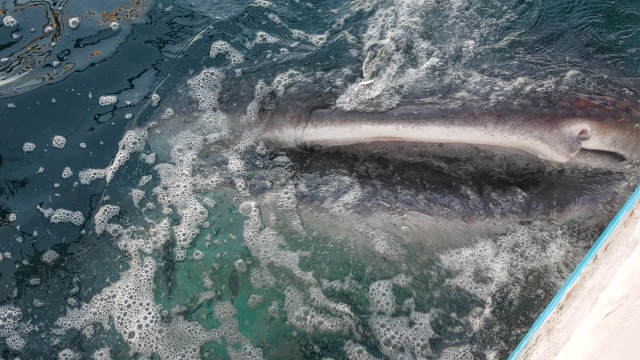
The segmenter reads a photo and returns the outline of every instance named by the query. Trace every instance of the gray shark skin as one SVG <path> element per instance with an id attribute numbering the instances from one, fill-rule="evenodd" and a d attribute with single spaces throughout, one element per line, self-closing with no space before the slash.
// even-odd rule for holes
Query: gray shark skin
<path id="1" fill-rule="evenodd" d="M 528 154 L 549 164 L 584 164 L 591 167 L 606 165 L 621 160 L 640 161 L 640 112 L 631 102 L 604 97 L 596 98 L 576 97 L 555 105 L 541 102 L 527 104 L 521 102 L 518 107 L 492 107 L 486 110 L 481 110 L 465 107 L 457 109 L 437 108 L 427 105 L 404 105 L 385 112 L 348 112 L 337 109 L 313 109 L 307 114 L 291 111 L 269 121 L 259 138 L 282 148 L 299 148 L 312 147 L 329 148 L 339 146 L 368 145 L 374 151 L 396 143 L 398 148 L 420 148 L 428 150 L 430 144 L 446 144 L 461 149 L 470 145 L 499 153 Z"/>

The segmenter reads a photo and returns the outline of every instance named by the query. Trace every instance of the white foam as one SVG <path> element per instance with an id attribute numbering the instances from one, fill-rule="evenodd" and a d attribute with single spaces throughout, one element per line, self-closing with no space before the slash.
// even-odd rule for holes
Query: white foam
<path id="1" fill-rule="evenodd" d="M 571 236 L 565 231 L 561 229 L 550 230 L 547 223 L 536 222 L 528 226 L 514 226 L 504 235 L 497 239 L 479 238 L 472 246 L 453 250 L 440 256 L 440 262 L 444 268 L 456 274 L 446 280 L 446 285 L 461 288 L 484 302 L 484 306 L 470 312 L 468 319 L 474 331 L 480 331 L 488 320 L 492 318 L 493 302 L 494 295 L 509 284 L 522 283 L 532 271 L 544 271 L 548 282 L 558 287 L 562 284 L 572 269 L 570 259 L 578 260 L 577 250 L 571 243 Z M 517 286 L 509 289 L 509 296 L 517 297 L 522 289 Z M 481 279 L 476 274 L 482 274 Z"/>
<path id="2" fill-rule="evenodd" d="M 72 176 L 73 176 L 73 172 L 70 167 L 65 167 L 63 170 L 62 175 L 61 173 L 62 178 L 66 179 Z"/>
<path id="3" fill-rule="evenodd" d="M 94 220 L 96 228 L 96 234 L 100 235 L 109 228 L 109 222 L 114 216 L 118 215 L 120 211 L 120 206 L 107 204 L 102 206 L 94 216 Z"/>
<path id="4" fill-rule="evenodd" d="M 161 98 L 159 94 L 155 93 L 154 92 L 151 96 L 151 103 L 152 107 L 157 107 L 159 104 Z"/>
<path id="5" fill-rule="evenodd" d="M 40 260 L 50 265 L 54 263 L 60 256 L 56 251 L 49 249 L 47 249 L 42 255 Z"/>
<path id="6" fill-rule="evenodd" d="M 51 223 L 66 223 L 68 222 L 78 226 L 82 225 L 84 221 L 84 215 L 79 211 L 74 212 L 69 210 L 63 209 L 56 209 L 53 213 L 49 219 Z"/>
<path id="7" fill-rule="evenodd" d="M 68 24 L 71 29 L 77 29 L 80 24 L 80 18 L 78 17 L 72 17 L 68 19 Z"/>
<path id="8" fill-rule="evenodd" d="M 244 55 L 239 51 L 232 47 L 228 43 L 219 40 L 212 43 L 210 52 L 210 56 L 213 60 L 220 54 L 225 54 L 230 63 L 230 66 L 234 66 L 238 65 L 244 61 Z"/>
<path id="9" fill-rule="evenodd" d="M 343 348 L 346 354 L 348 360 L 373 360 L 378 359 L 372 355 L 367 351 L 365 347 L 359 344 L 354 343 L 352 340 L 348 340 L 345 344 Z"/>
<path id="10" fill-rule="evenodd" d="M 44 208 L 37 204 L 36 208 L 42 213 L 44 217 L 49 219 L 51 223 L 71 223 L 77 226 L 83 225 L 84 221 L 84 217 L 81 211 L 73 211 L 61 208 L 57 209 L 48 208 Z"/>
<path id="11" fill-rule="evenodd" d="M 115 104 L 118 100 L 116 95 L 102 95 L 104 96 L 100 96 L 98 102 L 100 106 L 107 106 Z"/>
<path id="12" fill-rule="evenodd" d="M 52 145 L 53 147 L 61 149 L 65 147 L 66 143 L 66 138 L 63 136 L 59 135 L 55 135 L 52 139 Z"/>
<path id="13" fill-rule="evenodd" d="M 108 184 L 115 174 L 129 159 L 131 155 L 136 152 L 141 152 L 145 147 L 148 134 L 147 129 L 139 128 L 134 130 L 130 130 L 126 132 L 122 140 L 118 144 L 118 150 L 111 163 L 105 170 L 105 178 Z"/>
<path id="14" fill-rule="evenodd" d="M 84 169 L 79 172 L 79 179 L 81 184 L 90 184 L 91 182 L 100 178 L 104 178 L 106 176 L 106 172 L 105 169 Z"/>
<path id="15" fill-rule="evenodd" d="M 14 351 L 18 352 L 22 351 L 25 345 L 25 341 L 22 337 L 26 330 L 21 322 L 23 315 L 22 311 L 17 307 L 9 305 L 2 305 L 0 308 L 0 338 L 5 338 L 5 342 L 8 348 Z"/>
<path id="16" fill-rule="evenodd" d="M 106 348 L 102 348 L 95 351 L 92 356 L 93 360 L 112 360 L 112 358 L 110 354 L 110 349 L 111 348 L 107 347 Z"/>
<path id="17" fill-rule="evenodd" d="M 13 16 L 9 15 L 5 15 L 3 19 L 3 25 L 7 27 L 14 27 L 18 25 L 18 22 Z"/>
<path id="18" fill-rule="evenodd" d="M 109 328 L 109 319 L 112 319 L 118 331 L 133 351 L 147 357 L 157 354 L 163 359 L 199 359 L 199 348 L 208 340 L 213 340 L 215 336 L 206 332 L 199 324 L 176 320 L 170 323 L 164 323 L 160 321 L 160 311 L 161 307 L 155 304 L 153 292 L 153 279 L 156 269 L 156 262 L 148 257 L 141 261 L 136 260 L 132 261 L 132 268 L 123 274 L 118 282 L 106 288 L 99 294 L 94 297 L 90 303 L 84 304 L 79 308 L 69 310 L 67 315 L 57 320 L 55 324 L 65 331 L 72 329 L 80 330 L 93 323 L 101 323 L 105 328 Z"/>
<path id="19" fill-rule="evenodd" d="M 145 185 L 151 181 L 152 179 L 152 175 L 145 175 L 143 176 L 142 176 L 138 184 L 139 187 L 141 187 Z"/>
<path id="20" fill-rule="evenodd" d="M 296 29 L 291 29 L 291 34 L 294 39 L 300 39 L 308 41 L 314 45 L 319 47 L 324 45 L 327 41 L 328 37 L 328 33 L 320 34 L 309 34 L 304 31 Z"/>
<path id="21" fill-rule="evenodd" d="M 21 352 L 24 348 L 26 344 L 26 340 L 20 336 L 16 334 L 14 334 L 6 338 L 5 342 L 8 349 L 17 352 Z"/>
<path id="22" fill-rule="evenodd" d="M 57 359 L 60 360 L 79 360 L 82 358 L 82 354 L 74 351 L 70 349 L 66 348 L 61 351 L 57 354 Z"/>
<path id="23" fill-rule="evenodd" d="M 197 100 L 199 109 L 204 110 L 213 111 L 219 108 L 219 101 L 221 82 L 224 77 L 224 73 L 220 70 L 213 68 L 205 69 L 196 76 L 188 80 L 187 83 L 190 89 L 189 93 L 193 98 Z"/>
<path id="24" fill-rule="evenodd" d="M 145 194 L 146 193 L 142 190 L 138 189 L 132 189 L 130 193 L 133 202 L 135 207 L 139 208 L 139 204 L 142 199 L 144 198 Z"/>
<path id="25" fill-rule="evenodd" d="M 32 152 L 36 149 L 36 145 L 34 143 L 30 142 L 26 142 L 23 144 L 22 151 L 26 153 L 28 152 Z"/>

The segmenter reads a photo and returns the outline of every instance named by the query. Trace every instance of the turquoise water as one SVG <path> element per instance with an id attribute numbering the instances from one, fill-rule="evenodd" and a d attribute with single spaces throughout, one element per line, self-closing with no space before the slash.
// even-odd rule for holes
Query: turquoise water
<path id="1" fill-rule="evenodd" d="M 609 170 L 526 167 L 468 167 L 464 161 L 442 157 L 405 161 L 396 157 L 338 151 L 283 151 L 253 139 L 261 123 L 292 109 L 333 105 L 345 110 L 383 111 L 407 103 L 443 108 L 494 109 L 510 103 L 525 108 L 531 99 L 551 111 L 566 105 L 575 96 L 632 107 L 638 100 L 639 5 L 632 1 L 320 1 L 177 1 L 169 2 L 140 1 L 0 3 L 0 122 L 0 333 L 0 357 L 9 359 L 88 358 L 195 358 L 342 359 L 393 358 L 502 359 L 509 354 L 636 184 L 635 164 Z M 476 162 L 488 161 L 492 156 L 481 152 Z"/>

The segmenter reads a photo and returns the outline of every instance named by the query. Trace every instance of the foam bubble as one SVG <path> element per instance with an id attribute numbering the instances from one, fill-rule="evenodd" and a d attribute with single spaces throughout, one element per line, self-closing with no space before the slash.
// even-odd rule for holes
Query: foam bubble
<path id="1" fill-rule="evenodd" d="M 9 305 L 0 306 L 0 338 L 6 338 L 5 342 L 8 348 L 14 351 L 21 351 L 25 345 L 25 341 L 21 336 L 25 331 L 20 322 L 23 316 L 22 312 L 19 308 Z"/>
<path id="2" fill-rule="evenodd" d="M 439 358 L 443 360 L 474 360 L 478 358 L 473 355 L 470 345 L 463 345 L 465 346 L 449 347 L 444 349 L 441 353 Z M 487 357 L 490 358 L 492 357 Z"/>
<path id="3" fill-rule="evenodd" d="M 216 41 L 211 45 L 210 56 L 213 60 L 220 54 L 226 54 L 227 59 L 230 61 L 231 66 L 238 65 L 244 61 L 244 55 L 239 51 L 232 47 L 227 43 L 223 41 Z"/>
<path id="4" fill-rule="evenodd" d="M 80 211 L 73 212 L 69 210 L 63 209 L 56 209 L 50 218 L 50 223 L 64 223 L 69 222 L 77 226 L 81 226 L 84 221 L 84 217 Z"/>
<path id="5" fill-rule="evenodd" d="M 35 150 L 36 146 L 34 143 L 30 142 L 26 142 L 23 144 L 22 151 L 26 153 L 28 152 L 31 152 Z"/>
<path id="6" fill-rule="evenodd" d="M 105 169 L 84 169 L 79 172 L 79 179 L 81 184 L 89 184 L 93 181 L 100 178 L 104 178 L 106 176 L 106 172 Z"/>
<path id="7" fill-rule="evenodd" d="M 66 143 L 66 138 L 63 136 L 59 135 L 55 135 L 52 139 L 52 145 L 53 147 L 61 149 L 65 147 Z"/>
<path id="8" fill-rule="evenodd" d="M 42 255 L 40 260 L 50 265 L 54 263 L 60 256 L 56 251 L 49 249 L 47 249 Z"/>
<path id="9" fill-rule="evenodd" d="M 169 108 L 166 108 L 161 116 L 161 119 L 164 120 L 170 119 L 175 113 L 173 109 L 171 107 L 167 107 Z"/>
<path id="10" fill-rule="evenodd" d="M 99 210 L 94 217 L 94 221 L 96 225 L 96 233 L 99 235 L 103 233 L 104 231 L 108 229 L 109 221 L 115 216 L 119 214 L 120 210 L 119 206 L 107 204 L 102 206 Z"/>
<path id="11" fill-rule="evenodd" d="M 224 74 L 221 70 L 213 68 L 209 68 L 203 70 L 196 76 L 188 80 L 187 83 L 189 86 L 190 90 L 189 94 L 198 102 L 198 106 L 200 110 L 208 110 L 212 111 L 217 109 L 219 106 L 219 98 L 222 78 L 224 78 Z"/>
<path id="12" fill-rule="evenodd" d="M 267 33 L 263 31 L 258 31 L 260 32 L 257 32 L 254 40 L 245 44 L 245 48 L 249 49 L 253 48 L 256 44 L 271 44 L 276 43 L 280 41 L 280 39 Z"/>
<path id="13" fill-rule="evenodd" d="M 138 184 L 138 186 L 142 187 L 143 186 L 150 182 L 152 180 L 152 176 L 150 175 L 146 175 L 142 176 Z"/>
<path id="14" fill-rule="evenodd" d="M 373 360 L 378 359 L 372 355 L 367 351 L 365 347 L 359 344 L 354 343 L 352 340 L 348 340 L 345 344 L 343 348 L 346 354 L 348 360 Z"/>
<path id="15" fill-rule="evenodd" d="M 18 22 L 13 16 L 9 15 L 6 15 L 3 19 L 3 25 L 7 27 L 15 27 L 17 24 L 18 26 Z"/>
<path id="16" fill-rule="evenodd" d="M 92 356 L 93 360 L 112 360 L 109 347 L 105 347 L 107 348 L 102 348 L 95 351 Z"/>
<path id="17" fill-rule="evenodd" d="M 239 271 L 241 272 L 245 272 L 247 269 L 247 265 L 245 261 L 241 259 L 238 259 L 234 264 L 235 268 Z"/>
<path id="18" fill-rule="evenodd" d="M 60 360 L 79 360 L 83 357 L 80 353 L 72 351 L 72 350 L 67 348 L 60 351 L 57 355 L 57 359 Z"/>
<path id="19" fill-rule="evenodd" d="M 151 103 L 152 107 L 157 107 L 159 104 L 161 98 L 159 94 L 155 93 L 154 92 L 151 96 Z"/>
<path id="20" fill-rule="evenodd" d="M 118 100 L 116 95 L 104 95 L 99 97 L 98 102 L 100 106 L 106 106 L 115 104 Z"/>
<path id="21" fill-rule="evenodd" d="M 71 29 L 77 29 L 80 24 L 80 18 L 78 17 L 73 17 L 68 19 L 68 24 Z"/>
<path id="22" fill-rule="evenodd" d="M 42 279 L 36 276 L 29 279 L 28 282 L 29 285 L 34 287 L 38 286 L 42 283 Z"/>
<path id="23" fill-rule="evenodd" d="M 305 303 L 303 295 L 300 291 L 292 287 L 288 287 L 285 291 L 285 309 L 287 312 L 287 322 L 301 330 L 319 332 L 341 332 L 345 331 L 353 326 L 350 318 L 342 316 L 330 314 L 325 311 L 319 310 L 309 306 Z"/>
<path id="24" fill-rule="evenodd" d="M 320 34 L 309 34 L 301 30 L 295 29 L 290 29 L 293 39 L 302 39 L 310 42 L 316 46 L 323 46 L 326 42 L 328 38 L 328 33 Z"/>
<path id="25" fill-rule="evenodd" d="M 204 252 L 203 252 L 199 250 L 195 250 L 192 255 L 195 260 L 200 260 L 204 258 Z"/>
<path id="26" fill-rule="evenodd" d="M 259 295 L 255 294 L 251 294 L 247 302 L 247 306 L 251 308 L 255 308 L 257 306 L 263 301 L 263 297 Z"/>
<path id="27" fill-rule="evenodd" d="M 69 168 L 71 167 L 65 167 L 63 170 L 62 175 L 61 173 L 62 178 L 66 179 L 72 176 L 73 175 L 73 171 Z"/>
<path id="28" fill-rule="evenodd" d="M 230 355 L 253 354 L 254 358 L 261 358 L 261 351 L 253 347 L 250 342 L 240 333 L 237 321 L 233 318 L 237 312 L 230 303 L 218 302 L 214 305 L 214 315 L 222 324 L 216 329 L 208 331 L 195 322 L 187 322 L 178 317 L 169 322 L 161 321 L 161 307 L 154 302 L 154 279 L 157 266 L 156 261 L 149 257 L 133 257 L 130 269 L 121 275 L 120 280 L 104 289 L 87 304 L 83 304 L 80 308 L 70 309 L 67 314 L 55 322 L 63 333 L 73 329 L 79 331 L 94 323 L 99 323 L 108 328 L 111 320 L 130 348 L 132 353 L 138 353 L 146 358 L 156 355 L 163 359 L 199 359 L 201 345 L 212 340 L 222 343 L 224 336 Z"/>
<path id="29" fill-rule="evenodd" d="M 142 190 L 138 189 L 132 189 L 130 193 L 131 196 L 135 207 L 139 208 L 139 204 L 142 199 L 144 198 L 145 194 L 146 193 Z"/>
<path id="30" fill-rule="evenodd" d="M 16 334 L 14 334 L 8 337 L 7 337 L 5 341 L 7 348 L 13 351 L 20 352 L 23 350 L 26 343 L 25 339 L 20 336 Z"/>
<path id="31" fill-rule="evenodd" d="M 154 164 L 156 161 L 157 155 L 154 153 L 147 154 L 143 153 L 140 154 L 140 159 L 146 163 L 150 165 Z"/>
<path id="32" fill-rule="evenodd" d="M 136 152 L 141 152 L 145 147 L 148 134 L 147 129 L 140 128 L 138 129 L 130 130 L 126 132 L 122 140 L 118 144 L 118 150 L 111 163 L 108 167 L 104 169 L 105 178 L 107 183 L 111 181 L 116 172 L 128 161 L 131 155 Z"/>
<path id="33" fill-rule="evenodd" d="M 84 218 L 83 214 L 79 211 L 74 212 L 70 210 L 60 208 L 58 209 L 44 208 L 37 204 L 36 208 L 42 213 L 44 217 L 49 219 L 51 223 L 71 223 L 77 226 L 81 226 L 84 222 Z"/>

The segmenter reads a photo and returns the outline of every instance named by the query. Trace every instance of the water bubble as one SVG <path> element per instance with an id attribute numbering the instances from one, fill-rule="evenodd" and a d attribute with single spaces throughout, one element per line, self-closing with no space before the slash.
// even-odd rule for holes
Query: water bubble
<path id="1" fill-rule="evenodd" d="M 158 93 L 153 93 L 151 97 L 151 104 L 153 107 L 157 107 L 159 103 L 160 99 L 160 95 L 156 94 Z"/>
<path id="2" fill-rule="evenodd" d="M 60 135 L 55 135 L 52 140 L 52 145 L 53 147 L 61 149 L 65 147 L 66 143 L 66 138 Z"/>
<path id="3" fill-rule="evenodd" d="M 234 264 L 235 268 L 239 271 L 241 272 L 245 272 L 247 269 L 247 265 L 245 261 L 241 259 L 238 259 Z"/>
<path id="4" fill-rule="evenodd" d="M 73 17 L 68 20 L 68 24 L 71 29 L 75 29 L 79 26 L 80 22 L 80 21 L 79 17 Z"/>
<path id="5" fill-rule="evenodd" d="M 72 176 L 73 174 L 72 170 L 68 167 L 66 167 L 63 169 L 62 176 L 65 180 L 66 179 Z"/>
<path id="6" fill-rule="evenodd" d="M 9 27 L 13 27 L 17 25 L 18 23 L 16 19 L 12 16 L 8 15 L 3 18 L 3 22 L 4 26 Z"/>
<path id="7" fill-rule="evenodd" d="M 239 210 L 240 214 L 241 214 L 244 216 L 248 216 L 250 215 L 253 208 L 253 205 L 249 202 L 245 202 L 240 205 Z"/>
<path id="8" fill-rule="evenodd" d="M 56 251 L 49 249 L 45 251 L 41 257 L 41 261 L 50 265 L 54 263 L 60 256 Z"/>
<path id="9" fill-rule="evenodd" d="M 118 101 L 117 98 L 117 96 L 113 95 L 104 95 L 99 97 L 99 101 L 98 101 L 100 106 L 106 106 L 114 104 Z"/>
<path id="10" fill-rule="evenodd" d="M 34 143 L 30 142 L 25 142 L 23 145 L 22 149 L 25 153 L 34 151 L 36 147 L 36 146 Z"/>

